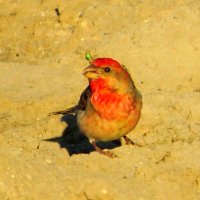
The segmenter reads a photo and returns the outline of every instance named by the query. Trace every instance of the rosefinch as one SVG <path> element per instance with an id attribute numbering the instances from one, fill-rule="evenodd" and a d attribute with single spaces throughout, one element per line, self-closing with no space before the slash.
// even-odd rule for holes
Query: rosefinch
<path id="1" fill-rule="evenodd" d="M 52 114 L 65 114 L 69 113 L 76 112 L 77 118 L 77 123 L 80 131 L 88 137 L 91 143 L 97 151 L 105 155 L 112 157 L 115 155 L 108 151 L 104 151 L 96 145 L 96 141 L 110 141 L 118 139 L 122 137 L 124 138 L 127 144 L 134 144 L 126 135 L 136 126 L 139 120 L 142 106 L 142 98 L 140 94 L 136 88 L 132 80 L 130 75 L 123 65 L 121 65 L 116 61 L 110 58 L 99 58 L 90 61 L 90 65 L 83 70 L 83 75 L 89 79 L 89 86 L 85 89 L 81 95 L 78 105 L 63 111 L 55 112 Z"/>

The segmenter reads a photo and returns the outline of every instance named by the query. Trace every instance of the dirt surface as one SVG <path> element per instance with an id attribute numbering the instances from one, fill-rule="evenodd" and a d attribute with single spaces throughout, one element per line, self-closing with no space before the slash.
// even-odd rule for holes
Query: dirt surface
<path id="1" fill-rule="evenodd" d="M 159 1 L 149 0 L 103 0 L 99 1 L 85 0 L 62 1 L 46 0 L 0 0 L 0 200 L 7 200 L 47 200 L 101 200 L 196 200 L 200 199 L 200 48 L 200 0 L 163 0 Z M 143 105 L 142 116 L 138 125 L 128 136 L 138 144 L 134 146 L 126 145 L 106 144 L 116 154 L 119 158 L 111 159 L 94 152 L 86 139 L 79 133 L 73 115 L 60 119 L 60 116 L 47 116 L 50 112 L 64 109 L 73 105 L 78 101 L 80 93 L 87 86 L 87 81 L 82 75 L 82 71 L 88 64 L 84 57 L 87 50 L 100 57 L 111 57 L 126 65 L 143 97 Z"/>

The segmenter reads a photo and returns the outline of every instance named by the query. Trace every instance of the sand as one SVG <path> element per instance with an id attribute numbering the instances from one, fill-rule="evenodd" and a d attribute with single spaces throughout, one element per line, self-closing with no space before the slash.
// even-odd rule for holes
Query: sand
<path id="1" fill-rule="evenodd" d="M 34 200 L 38 199 L 47 200 L 148 200 L 200 200 L 200 47 L 200 0 L 163 0 L 159 1 L 149 0 L 115 0 L 87 1 L 75 0 L 71 1 L 37 0 L 33 1 L 23 0 L 0 0 L 0 200 Z M 138 125 L 128 136 L 139 145 L 117 145 L 113 143 L 106 144 L 118 158 L 112 159 L 94 152 L 85 137 L 80 134 L 75 125 L 75 119 L 73 115 L 67 117 L 57 116 L 47 116 L 51 112 L 64 109 L 76 104 L 82 91 L 87 85 L 87 81 L 82 75 L 82 69 L 88 65 L 85 54 L 88 50 L 97 57 L 112 57 L 127 67 L 137 87 L 143 95 L 143 103 L 142 116 Z"/>

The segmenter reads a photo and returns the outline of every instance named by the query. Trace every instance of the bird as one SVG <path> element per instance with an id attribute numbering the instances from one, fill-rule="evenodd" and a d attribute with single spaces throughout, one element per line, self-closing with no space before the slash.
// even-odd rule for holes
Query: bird
<path id="1" fill-rule="evenodd" d="M 134 129 L 140 119 L 142 106 L 142 98 L 141 94 L 134 84 L 130 74 L 124 65 L 121 64 L 117 61 L 111 58 L 94 58 L 89 54 L 85 54 L 90 64 L 83 71 L 83 75 L 89 80 L 89 84 L 81 95 L 78 104 L 72 107 L 62 111 L 53 112 L 53 115 L 75 113 L 78 127 L 83 134 L 87 137 L 97 152 L 110 157 L 115 157 L 117 156 L 110 151 L 101 149 L 97 144 L 98 141 L 105 142 L 124 138 L 126 144 L 136 144 L 126 135 Z"/>

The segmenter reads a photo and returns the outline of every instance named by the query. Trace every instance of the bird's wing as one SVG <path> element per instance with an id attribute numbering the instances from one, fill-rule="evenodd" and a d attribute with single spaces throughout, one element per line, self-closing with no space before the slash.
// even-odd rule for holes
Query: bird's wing
<path id="1" fill-rule="evenodd" d="M 82 92 L 82 93 L 79 100 L 78 105 L 78 109 L 81 110 L 85 110 L 87 105 L 87 103 L 91 96 L 91 90 L 89 86 Z"/>
<path id="2" fill-rule="evenodd" d="M 57 111 L 50 114 L 54 115 L 63 114 L 63 115 L 72 113 L 76 113 L 78 109 L 79 110 L 85 110 L 86 108 L 87 102 L 91 95 L 91 91 L 89 85 L 82 93 L 79 100 L 78 105 L 75 106 L 62 111 Z"/>
<path id="3" fill-rule="evenodd" d="M 78 105 L 77 107 L 77 104 L 76 106 L 60 111 L 58 111 L 50 113 L 50 115 L 57 115 L 61 114 L 65 115 L 66 114 L 71 114 L 69 113 L 73 114 L 71 113 L 76 113 Z"/>

